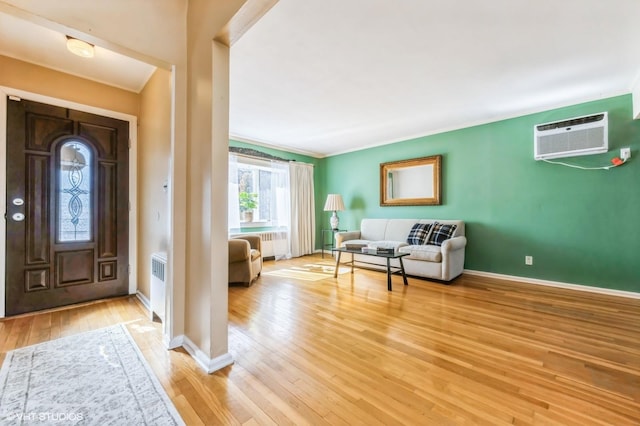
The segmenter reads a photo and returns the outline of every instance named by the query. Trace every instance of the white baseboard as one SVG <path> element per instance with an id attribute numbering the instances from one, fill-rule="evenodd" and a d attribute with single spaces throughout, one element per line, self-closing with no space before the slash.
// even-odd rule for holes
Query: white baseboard
<path id="1" fill-rule="evenodd" d="M 163 335 L 163 343 L 165 347 L 169 350 L 174 349 L 185 346 L 184 343 L 184 335 L 180 335 L 175 337 L 171 340 L 168 335 Z"/>
<path id="2" fill-rule="evenodd" d="M 172 339 L 169 338 L 169 336 L 163 333 L 163 344 L 167 350 L 171 350 L 180 347 L 184 346 L 184 336 L 182 335 L 177 336 Z M 141 302 L 147 310 L 150 316 L 151 320 L 155 320 L 154 319 L 150 304 L 150 300 L 143 294 L 137 291 L 136 296 Z"/>
<path id="3" fill-rule="evenodd" d="M 215 358 L 211 359 L 203 352 L 185 335 L 184 338 L 183 346 L 190 355 L 195 359 L 199 366 L 205 370 L 209 374 L 221 369 L 234 363 L 234 360 L 230 353 L 226 353 Z"/>
<path id="4" fill-rule="evenodd" d="M 187 352 L 191 355 L 200 367 L 210 374 L 229 365 L 233 364 L 234 360 L 231 354 L 227 353 L 215 358 L 211 359 L 194 344 L 188 337 L 181 335 L 175 337 L 170 340 L 168 335 L 163 335 L 163 343 L 166 349 L 169 350 L 180 347 L 184 347 Z M 136 295 L 151 315 L 150 302 L 148 298 L 138 291 Z"/>
<path id="5" fill-rule="evenodd" d="M 151 312 L 150 301 L 145 295 L 138 291 L 137 293 L 136 291 L 136 296 L 141 302 L 148 311 Z"/>
<path id="6" fill-rule="evenodd" d="M 635 292 L 604 288 L 575 284 L 552 281 L 525 277 L 507 275 L 495 273 L 465 269 L 463 273 L 471 275 L 506 280 L 516 281 L 531 284 L 547 286 L 596 293 L 627 298 L 640 299 L 640 293 Z"/>

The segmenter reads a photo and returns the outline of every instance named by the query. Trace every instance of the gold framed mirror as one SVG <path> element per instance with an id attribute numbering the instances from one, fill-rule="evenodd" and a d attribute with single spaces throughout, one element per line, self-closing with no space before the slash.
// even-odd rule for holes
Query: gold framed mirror
<path id="1" fill-rule="evenodd" d="M 441 169 L 442 155 L 433 156 L 384 163 L 380 163 L 380 206 L 386 206 L 441 205 Z"/>

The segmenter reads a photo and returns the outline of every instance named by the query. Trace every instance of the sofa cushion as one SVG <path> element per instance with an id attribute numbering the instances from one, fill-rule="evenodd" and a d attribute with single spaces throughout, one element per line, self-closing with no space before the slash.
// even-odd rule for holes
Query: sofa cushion
<path id="1" fill-rule="evenodd" d="M 432 225 L 428 223 L 415 223 L 411 229 L 407 238 L 407 243 L 410 245 L 421 245 L 426 243 L 428 235 Z"/>
<path id="2" fill-rule="evenodd" d="M 372 241 L 383 240 L 385 239 L 385 233 L 389 219 L 368 219 L 362 221 L 360 227 L 361 235 L 360 239 L 367 239 Z"/>
<path id="3" fill-rule="evenodd" d="M 413 225 L 417 223 L 427 223 L 433 221 L 428 221 L 416 219 L 388 219 L 387 224 L 385 231 L 384 236 L 379 238 L 370 238 L 371 240 L 406 241 L 408 235 Z"/>
<path id="4" fill-rule="evenodd" d="M 408 259 L 413 259 L 426 261 L 433 262 L 442 262 L 442 254 L 440 246 L 430 245 L 410 245 L 399 248 L 399 253 L 409 253 Z"/>
<path id="5" fill-rule="evenodd" d="M 434 224 L 428 239 L 427 244 L 430 245 L 441 246 L 444 241 L 450 239 L 453 235 L 456 229 L 457 225 L 447 225 L 436 222 Z"/>
<path id="6" fill-rule="evenodd" d="M 368 247 L 371 248 L 392 248 L 396 250 L 400 247 L 407 246 L 408 244 L 404 242 L 400 241 L 399 241 L 380 240 L 382 241 L 375 241 L 369 242 Z"/>

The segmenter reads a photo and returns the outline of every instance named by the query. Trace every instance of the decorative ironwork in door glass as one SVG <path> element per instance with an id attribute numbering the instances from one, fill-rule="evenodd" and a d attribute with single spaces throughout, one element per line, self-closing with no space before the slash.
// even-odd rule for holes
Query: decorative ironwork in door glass
<path id="1" fill-rule="evenodd" d="M 59 177 L 58 198 L 58 241 L 62 242 L 79 241 L 91 241 L 91 230 L 91 192 L 92 170 L 91 151 L 87 145 L 78 141 L 69 141 L 62 145 L 60 153 L 60 163 L 58 169 Z"/>

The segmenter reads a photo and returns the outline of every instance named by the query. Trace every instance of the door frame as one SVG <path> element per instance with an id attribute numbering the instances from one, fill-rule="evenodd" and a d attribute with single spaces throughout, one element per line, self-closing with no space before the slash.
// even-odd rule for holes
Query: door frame
<path id="1" fill-rule="evenodd" d="M 0 86 L 0 158 L 4 159 L 0 161 L 0 198 L 3 202 L 0 211 L 1 215 L 0 220 L 0 318 L 5 318 L 5 297 L 6 285 L 5 281 L 6 267 L 6 221 L 3 217 L 6 213 L 6 161 L 7 135 L 7 96 L 16 96 L 23 99 L 76 110 L 122 120 L 129 122 L 129 137 L 130 141 L 129 160 L 129 263 L 129 294 L 136 294 L 137 290 L 137 117 L 132 115 L 73 102 L 8 87 Z"/>

